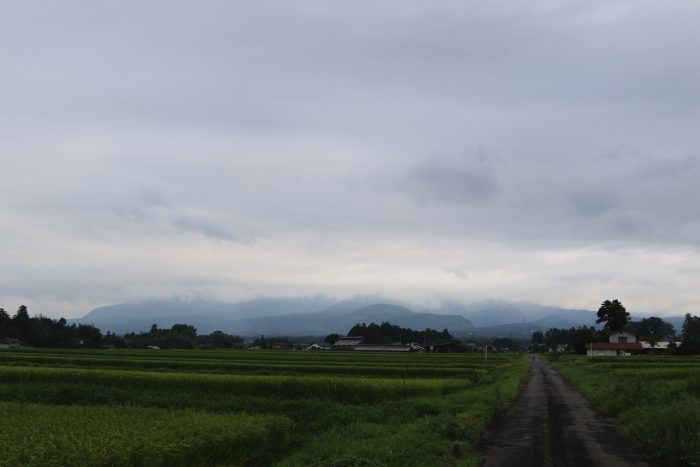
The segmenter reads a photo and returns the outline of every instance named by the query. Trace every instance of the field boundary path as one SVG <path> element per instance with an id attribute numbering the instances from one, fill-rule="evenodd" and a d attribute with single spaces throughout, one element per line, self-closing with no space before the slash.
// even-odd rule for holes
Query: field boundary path
<path id="1" fill-rule="evenodd" d="M 483 467 L 572 466 L 607 466 L 624 467 L 629 466 L 646 467 L 651 466 L 635 450 L 628 439 L 622 436 L 614 419 L 597 411 L 583 395 L 548 364 L 534 354 L 530 356 L 529 373 L 525 384 L 517 398 L 506 408 L 496 415 L 480 440 L 480 449 L 483 454 Z"/>

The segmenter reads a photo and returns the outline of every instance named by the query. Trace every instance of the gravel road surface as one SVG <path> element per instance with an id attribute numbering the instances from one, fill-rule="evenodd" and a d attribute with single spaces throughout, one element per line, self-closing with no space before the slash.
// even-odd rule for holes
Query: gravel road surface
<path id="1" fill-rule="evenodd" d="M 523 390 L 512 404 L 497 415 L 482 437 L 480 447 L 484 457 L 483 467 L 516 467 L 539 466 L 566 467 L 610 466 L 619 467 L 635 466 L 644 467 L 651 466 L 632 447 L 630 441 L 621 435 L 614 419 L 598 412 L 587 399 L 548 364 L 533 354 L 530 358 L 529 374 Z"/>

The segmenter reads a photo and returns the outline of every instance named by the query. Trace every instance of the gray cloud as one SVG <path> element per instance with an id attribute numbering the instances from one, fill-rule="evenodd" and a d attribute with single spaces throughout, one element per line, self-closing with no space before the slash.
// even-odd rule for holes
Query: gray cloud
<path id="1" fill-rule="evenodd" d="M 208 220 L 199 218 L 182 215 L 179 215 L 173 219 L 173 225 L 182 230 L 197 232 L 216 239 L 231 241 L 238 240 L 238 236 L 231 232 L 225 227 L 216 224 Z"/>
<path id="2" fill-rule="evenodd" d="M 495 173 L 484 161 L 474 164 L 469 161 L 447 161 L 434 160 L 413 165 L 397 184 L 397 188 L 408 195 L 420 204 L 438 204 L 459 205 L 483 202 L 495 196 L 499 190 L 499 183 Z"/>
<path id="3" fill-rule="evenodd" d="M 584 260 L 566 264 L 573 276 L 587 277 L 585 291 L 570 281 L 576 304 L 625 281 L 593 280 L 625 248 L 634 248 L 636 271 L 645 258 L 683 268 L 700 246 L 700 132 L 700 61 L 695 60 L 700 10 L 694 2 L 662 3 L 652 0 L 450 2 L 344 2 L 305 0 L 297 2 L 71 1 L 65 3 L 4 1 L 0 27 L 2 71 L 0 78 L 0 217 L 3 221 L 1 263 L 14 273 L 0 274 L 2 297 L 26 297 L 34 286 L 50 292 L 42 303 L 91 304 L 136 297 L 167 296 L 186 290 L 207 295 L 283 293 L 358 293 L 406 291 L 388 275 L 409 281 L 425 268 L 441 280 L 430 283 L 443 294 L 459 291 L 516 297 L 530 293 L 503 279 L 529 270 L 547 302 L 553 279 L 547 260 L 566 250 L 570 259 L 604 250 L 599 269 L 588 270 Z M 493 242 L 523 263 L 502 261 L 495 270 L 471 268 L 482 261 L 483 242 Z M 142 286 L 132 284 L 123 257 L 137 263 L 146 256 L 148 272 L 163 283 L 140 277 Z M 188 256 L 189 271 L 176 270 L 190 243 L 197 243 L 202 260 Z M 218 258 L 245 264 L 250 276 L 233 276 Z M 444 255 L 438 245 L 452 243 L 473 255 Z M 407 244 L 431 265 L 395 251 Z M 687 285 L 675 294 L 688 302 L 698 299 Z M 641 303 L 652 303 L 654 290 L 639 291 Z M 257 274 L 272 264 L 279 264 L 280 275 Z M 364 283 L 340 264 L 371 278 Z M 376 244 L 393 253 L 384 259 Z M 374 253 L 366 257 L 358 243 Z M 437 271 L 461 271 L 442 277 Z M 687 274 L 677 283 L 690 284 Z M 387 290 L 362 290 L 373 285 Z"/>

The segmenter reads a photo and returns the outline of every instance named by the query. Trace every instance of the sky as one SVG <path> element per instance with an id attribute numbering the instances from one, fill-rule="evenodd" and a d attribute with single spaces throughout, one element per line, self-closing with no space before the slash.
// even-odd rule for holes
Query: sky
<path id="1" fill-rule="evenodd" d="M 604 299 L 619 298 L 630 312 L 669 315 L 700 312 L 700 59 L 700 4 L 694 0 L 498 0 L 244 1 L 200 0 L 100 1 L 0 0 L 0 306 L 12 312 L 21 304 L 49 317 L 78 317 L 101 305 L 169 298 L 238 301 L 261 297 L 382 295 L 427 308 L 449 299 L 467 303 L 484 299 L 499 299 L 596 310 Z"/>

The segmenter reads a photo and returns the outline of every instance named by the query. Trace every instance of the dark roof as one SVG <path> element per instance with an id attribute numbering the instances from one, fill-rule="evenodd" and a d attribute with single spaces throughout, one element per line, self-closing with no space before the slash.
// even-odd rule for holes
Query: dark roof
<path id="1" fill-rule="evenodd" d="M 598 342 L 594 343 L 586 343 L 586 349 L 589 350 L 641 350 L 642 348 L 641 343 L 623 343 Z"/>
<path id="2" fill-rule="evenodd" d="M 360 336 L 346 336 L 341 338 L 333 344 L 334 347 L 338 347 L 355 346 L 360 344 L 363 342 L 364 338 Z"/>
<path id="3" fill-rule="evenodd" d="M 358 345 L 353 349 L 356 351 L 361 351 L 394 352 L 409 352 L 412 348 L 408 345 Z"/>

